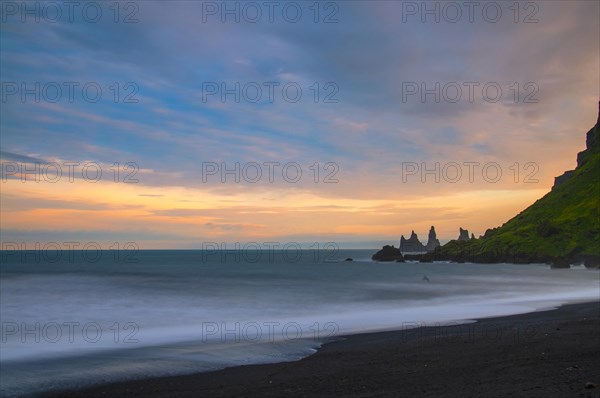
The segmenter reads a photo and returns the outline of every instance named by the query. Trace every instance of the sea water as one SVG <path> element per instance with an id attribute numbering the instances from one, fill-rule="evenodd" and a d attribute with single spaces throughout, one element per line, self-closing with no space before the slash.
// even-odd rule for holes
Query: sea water
<path id="1" fill-rule="evenodd" d="M 546 265 L 423 263 L 382 263 L 369 260 L 373 250 L 342 250 L 335 253 L 325 250 L 211 252 L 203 251 L 155 251 L 128 253 L 106 251 L 84 256 L 71 253 L 2 253 L 0 273 L 0 318 L 2 329 L 0 348 L 0 396 L 14 396 L 52 390 L 78 388 L 112 381 L 208 371 L 238 365 L 296 360 L 314 353 L 322 343 L 350 334 L 467 321 L 475 318 L 530 312 L 571 302 L 599 300 L 599 272 L 581 267 L 553 271 Z M 355 261 L 342 261 L 349 256 Z"/>

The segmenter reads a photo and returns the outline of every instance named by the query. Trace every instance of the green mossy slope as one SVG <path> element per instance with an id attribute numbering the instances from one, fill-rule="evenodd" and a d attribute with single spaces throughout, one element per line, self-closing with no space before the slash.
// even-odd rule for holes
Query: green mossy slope
<path id="1" fill-rule="evenodd" d="M 600 258 L 600 122 L 587 133 L 587 149 L 578 155 L 578 166 L 566 180 L 528 208 L 498 228 L 486 231 L 483 237 L 468 241 L 451 241 L 423 259 L 425 260 L 440 259 L 456 261 L 467 261 L 488 263 L 505 262 L 521 263 L 542 262 L 551 262 L 558 266 L 568 266 L 568 262 L 585 262 L 587 266 L 597 267 Z"/>

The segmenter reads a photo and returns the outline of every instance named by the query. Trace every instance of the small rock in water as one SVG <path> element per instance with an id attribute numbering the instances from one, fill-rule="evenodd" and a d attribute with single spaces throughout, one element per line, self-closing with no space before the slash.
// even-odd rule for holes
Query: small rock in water
<path id="1" fill-rule="evenodd" d="M 401 251 L 393 246 L 385 245 L 383 248 L 372 256 L 372 260 L 379 261 L 386 261 L 390 262 L 399 260 L 399 262 L 404 262 L 404 259 L 401 253 Z"/>

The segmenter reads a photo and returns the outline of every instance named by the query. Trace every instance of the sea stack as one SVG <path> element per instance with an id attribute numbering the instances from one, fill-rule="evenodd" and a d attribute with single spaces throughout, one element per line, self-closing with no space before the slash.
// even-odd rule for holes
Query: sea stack
<path id="1" fill-rule="evenodd" d="M 426 252 L 425 246 L 419 240 L 417 235 L 413 230 L 409 239 L 405 239 L 403 235 L 401 237 L 399 250 L 403 253 L 421 253 Z"/>
<path id="2" fill-rule="evenodd" d="M 469 239 L 469 234 L 467 229 L 462 229 L 460 226 L 459 231 L 459 235 L 458 240 L 461 241 L 468 241 Z"/>
<path id="3" fill-rule="evenodd" d="M 426 251 L 430 252 L 434 251 L 437 247 L 441 246 L 436 234 L 434 226 L 431 226 L 429 233 L 428 241 L 425 247 Z"/>

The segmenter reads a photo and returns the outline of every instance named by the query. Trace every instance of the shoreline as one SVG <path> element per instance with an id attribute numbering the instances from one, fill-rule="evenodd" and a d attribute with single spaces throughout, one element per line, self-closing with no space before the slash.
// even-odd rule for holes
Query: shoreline
<path id="1" fill-rule="evenodd" d="M 453 397 L 476 396 L 569 396 L 600 397 L 600 300 L 582 303 L 563 305 L 557 308 L 499 317 L 479 318 L 475 322 L 338 336 L 337 340 L 324 344 L 316 353 L 297 361 L 232 367 L 209 372 L 117 382 L 78 390 L 45 392 L 40 397 L 100 397 L 123 396 L 146 397 L 247 396 L 305 396 L 309 395 L 378 396 L 448 396 Z"/>

